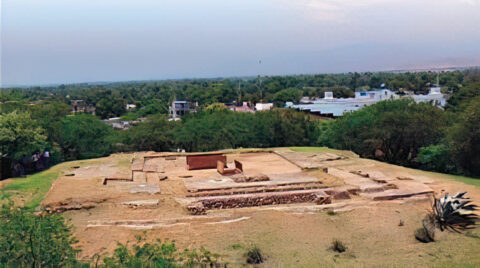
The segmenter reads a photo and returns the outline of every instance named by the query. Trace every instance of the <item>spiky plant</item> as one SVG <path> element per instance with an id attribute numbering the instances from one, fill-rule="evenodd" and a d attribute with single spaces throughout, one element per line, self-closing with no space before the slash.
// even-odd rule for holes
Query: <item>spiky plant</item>
<path id="1" fill-rule="evenodd" d="M 465 230 L 474 228 L 478 219 L 478 215 L 474 214 L 478 207 L 476 205 L 472 204 L 470 198 L 465 197 L 466 192 L 458 193 L 453 196 L 449 196 L 447 192 L 440 196 L 440 198 L 435 198 L 432 208 L 433 212 L 433 216 L 437 227 L 439 227 L 441 231 L 448 230 L 456 232 L 460 232 Z"/>
<path id="2" fill-rule="evenodd" d="M 423 228 L 418 229 L 415 234 L 417 239 L 423 242 L 430 242 L 434 241 L 435 229 L 438 228 L 443 232 L 445 230 L 459 232 L 476 227 L 476 222 L 479 217 L 475 212 L 478 208 L 476 205 L 472 204 L 470 198 L 465 197 L 466 192 L 460 193 L 451 196 L 443 191 L 439 198 L 434 198 L 432 206 L 432 211 L 428 214 L 426 216 L 422 222 L 423 224 Z"/>

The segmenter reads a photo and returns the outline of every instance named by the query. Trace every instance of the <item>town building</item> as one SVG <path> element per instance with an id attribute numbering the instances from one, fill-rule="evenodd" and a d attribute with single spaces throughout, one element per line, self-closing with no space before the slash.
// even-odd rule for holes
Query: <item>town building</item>
<path id="1" fill-rule="evenodd" d="M 273 107 L 273 103 L 256 103 L 255 106 L 255 110 L 258 111 L 268 111 L 272 109 Z"/>
<path id="2" fill-rule="evenodd" d="M 71 112 L 74 113 L 86 113 L 94 115 L 96 110 L 95 106 L 86 104 L 87 103 L 83 100 L 71 100 Z"/>
<path id="3" fill-rule="evenodd" d="M 136 105 L 134 104 L 126 104 L 126 109 L 127 111 L 131 111 L 136 109 Z"/>
<path id="4" fill-rule="evenodd" d="M 113 117 L 111 118 L 110 118 L 102 120 L 104 123 L 112 127 L 113 128 L 123 130 L 129 129 L 131 127 L 142 122 L 144 122 L 148 119 L 144 117 L 142 118 L 138 118 L 137 120 L 133 120 L 127 121 L 123 120 L 119 117 Z"/>
<path id="5" fill-rule="evenodd" d="M 418 95 L 412 94 L 406 96 L 413 98 L 415 102 L 419 103 L 422 102 L 427 102 L 431 103 L 436 106 L 441 107 L 445 106 L 446 102 L 446 99 L 442 93 L 440 87 L 431 87 L 428 94 L 426 95 Z"/>
<path id="6" fill-rule="evenodd" d="M 327 117 L 338 117 L 348 112 L 355 111 L 383 100 L 393 100 L 403 98 L 411 98 L 416 102 L 429 102 L 438 107 L 442 107 L 446 104 L 446 100 L 439 87 L 432 87 L 428 95 L 417 95 L 413 94 L 401 96 L 390 90 L 385 88 L 366 91 L 361 91 L 355 92 L 354 98 L 334 98 L 332 92 L 325 92 L 324 98 L 318 99 L 302 98 L 300 104 L 294 105 L 290 103 L 285 107 L 287 107 L 309 112 L 309 113 Z"/>
<path id="7" fill-rule="evenodd" d="M 180 117 L 187 114 L 191 112 L 196 112 L 196 108 L 198 105 L 197 103 L 193 103 L 188 101 L 173 101 L 170 107 L 169 108 L 169 120 L 171 121 L 175 121 L 180 120 Z"/>
<path id="8" fill-rule="evenodd" d="M 237 112 L 247 112 L 254 113 L 255 111 L 255 110 L 251 105 L 249 102 L 242 102 L 242 105 L 237 105 L 237 104 L 235 101 L 233 104 L 228 106 L 229 110 Z"/>

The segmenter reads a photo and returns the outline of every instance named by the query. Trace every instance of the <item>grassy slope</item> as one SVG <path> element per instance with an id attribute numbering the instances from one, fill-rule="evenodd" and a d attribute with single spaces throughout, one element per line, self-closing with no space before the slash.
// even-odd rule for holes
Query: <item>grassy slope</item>
<path id="1" fill-rule="evenodd" d="M 29 209 L 33 210 L 38 207 L 49 190 L 53 182 L 63 174 L 69 173 L 73 166 L 79 166 L 90 165 L 104 162 L 105 161 L 114 161 L 116 167 L 120 169 L 127 167 L 129 168 L 131 159 L 130 157 L 121 157 L 114 160 L 111 158 L 101 158 L 85 160 L 80 160 L 62 163 L 54 166 L 47 170 L 37 173 L 29 175 L 25 178 L 13 178 L 0 182 L 0 201 L 10 197 L 17 205 L 24 206 Z"/>
<path id="2" fill-rule="evenodd" d="M 422 171 L 424 172 L 433 174 L 437 177 L 438 177 L 449 180 L 453 180 L 480 187 L 480 179 L 462 176 L 446 174 L 426 171 Z M 328 153 L 326 152 L 334 153 L 343 152 L 341 151 L 332 149 L 325 147 L 290 147 L 291 150 L 298 152 L 322 153 Z"/>
<path id="3" fill-rule="evenodd" d="M 38 207 L 53 183 L 60 175 L 64 173 L 73 166 L 78 166 L 83 165 L 85 161 L 74 161 L 70 162 L 65 162 L 54 166 L 47 170 L 37 173 L 29 175 L 25 178 L 13 178 L 3 181 L 0 190 L 0 200 L 4 200 L 7 198 L 11 199 L 18 205 L 24 206 L 29 209 L 33 210 Z"/>
<path id="4" fill-rule="evenodd" d="M 14 178 L 9 181 L 6 186 L 2 187 L 0 191 L 0 195 L 1 199 L 10 198 L 15 201 L 23 203 L 26 208 L 34 210 L 40 203 L 51 186 L 53 182 L 58 178 L 59 174 L 59 170 L 58 165 L 54 167 L 45 171 L 27 176 L 26 178 Z"/>

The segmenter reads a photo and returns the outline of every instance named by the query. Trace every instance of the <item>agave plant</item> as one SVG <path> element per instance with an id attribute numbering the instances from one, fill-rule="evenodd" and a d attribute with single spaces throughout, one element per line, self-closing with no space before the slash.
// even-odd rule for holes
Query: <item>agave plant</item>
<path id="1" fill-rule="evenodd" d="M 439 198 L 434 198 L 432 206 L 432 211 L 422 220 L 423 228 L 418 229 L 415 233 L 415 237 L 420 241 L 425 242 L 430 242 L 434 241 L 435 229 L 438 228 L 443 232 L 445 230 L 459 232 L 476 227 L 476 222 L 479 217 L 475 212 L 478 208 L 476 205 L 472 204 L 470 198 L 465 197 L 466 192 L 460 193 L 451 196 L 443 191 Z"/>
<path id="2" fill-rule="evenodd" d="M 432 208 L 436 225 L 440 228 L 441 231 L 448 230 L 459 232 L 467 229 L 471 229 L 475 227 L 478 217 L 475 213 L 477 206 L 471 203 L 470 198 L 465 197 L 466 192 L 460 193 L 453 196 L 449 196 L 448 193 L 443 194 L 439 199 L 435 198 Z"/>

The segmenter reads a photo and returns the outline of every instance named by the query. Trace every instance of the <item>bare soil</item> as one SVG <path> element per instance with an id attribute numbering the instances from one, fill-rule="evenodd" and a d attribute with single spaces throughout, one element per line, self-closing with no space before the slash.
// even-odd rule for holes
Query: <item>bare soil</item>
<path id="1" fill-rule="evenodd" d="M 480 233 L 479 229 L 460 234 L 437 231 L 436 243 L 422 244 L 414 239 L 414 231 L 421 226 L 421 220 L 429 208 L 431 202 L 426 194 L 386 201 L 374 201 L 370 193 L 366 192 L 348 199 L 335 201 L 329 205 L 316 205 L 311 203 L 215 210 L 209 210 L 206 215 L 196 216 L 190 215 L 182 202 L 186 198 L 188 187 L 194 182 L 222 183 L 225 179 L 214 170 L 187 171 L 185 156 L 177 156 L 174 161 L 163 158 L 152 158 L 144 163 L 149 172 L 132 181 L 113 181 L 104 186 L 101 181 L 106 177 L 131 177 L 131 166 L 134 159 L 147 154 L 145 153 L 115 155 L 97 160 L 84 161 L 80 167 L 67 170 L 63 174 L 73 173 L 75 176 L 62 176 L 57 179 L 41 204 L 51 206 L 68 203 L 94 203 L 90 209 L 71 210 L 63 213 L 72 222 L 79 245 L 82 249 L 81 258 L 88 259 L 97 253 L 109 255 L 119 242 L 133 242 L 136 234 L 146 232 L 148 240 L 163 239 L 175 240 L 178 248 L 190 248 L 203 246 L 212 251 L 221 254 L 223 261 L 234 267 L 245 266 L 245 251 L 252 245 L 257 245 L 266 257 L 266 262 L 260 267 L 331 267 L 335 266 L 362 267 L 457 267 L 461 266 L 480 267 Z M 350 152 L 328 150 L 320 152 L 294 153 L 287 149 L 278 149 L 276 153 L 264 152 L 227 154 L 227 163 L 237 159 L 243 163 L 246 175 L 265 174 L 273 178 L 277 176 L 290 177 L 294 180 L 298 175 L 317 178 L 328 187 L 357 184 L 361 186 L 376 183 L 373 179 L 398 184 L 401 191 L 411 191 L 412 185 L 422 185 L 438 194 L 443 190 L 450 192 L 468 191 L 468 197 L 480 202 L 480 188 L 450 179 L 446 175 L 420 171 L 359 158 Z M 338 253 L 329 249 L 334 238 L 341 241 L 348 247 L 346 252 Z M 138 192 L 139 187 L 158 187 L 160 193 Z M 121 203 L 131 201 L 149 206 L 129 206 Z M 302 165 L 316 166 L 316 170 L 302 169 Z M 334 215 L 329 215 L 328 210 L 335 211 Z M 323 172 L 321 168 L 328 168 L 328 173 Z M 282 156 L 282 152 L 288 153 L 289 157 Z M 399 226 L 400 221 L 404 222 L 404 226 Z M 358 172 L 370 177 L 360 176 Z"/>

